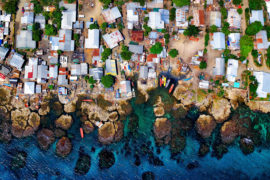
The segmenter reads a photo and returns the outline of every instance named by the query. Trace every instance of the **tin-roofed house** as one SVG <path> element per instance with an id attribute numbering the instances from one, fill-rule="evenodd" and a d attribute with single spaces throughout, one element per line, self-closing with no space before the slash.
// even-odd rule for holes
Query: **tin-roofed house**
<path id="1" fill-rule="evenodd" d="M 264 30 L 259 31 L 256 35 L 255 38 L 254 48 L 258 50 L 260 50 L 267 49 L 269 46 L 269 42 L 267 36 L 267 32 Z"/>
<path id="2" fill-rule="evenodd" d="M 213 39 L 210 43 L 212 47 L 212 49 L 221 50 L 225 49 L 225 34 L 221 32 L 217 32 L 213 33 Z"/>
<path id="3" fill-rule="evenodd" d="M 165 25 L 165 23 L 162 19 L 161 17 L 161 13 L 159 12 L 153 12 L 155 11 L 149 13 L 149 17 L 148 26 L 152 28 L 153 30 L 160 29 L 164 29 Z"/>
<path id="4" fill-rule="evenodd" d="M 204 10 L 193 10 L 193 19 L 191 20 L 191 24 L 192 24 L 199 27 L 203 27 L 205 24 L 205 17 Z"/>
<path id="5" fill-rule="evenodd" d="M 140 66 L 139 77 L 139 79 L 147 80 L 148 76 L 148 66 Z"/>
<path id="6" fill-rule="evenodd" d="M 137 45 L 129 44 L 128 47 L 129 47 L 129 51 L 135 54 L 143 54 L 144 46 L 142 45 Z"/>
<path id="7" fill-rule="evenodd" d="M 16 48 L 23 49 L 35 49 L 36 47 L 36 40 L 35 42 L 32 38 L 32 31 L 28 30 L 21 30 L 19 35 L 16 36 Z"/>
<path id="8" fill-rule="evenodd" d="M 8 48 L 0 47 L 0 62 L 4 60 L 6 57 L 9 51 L 9 49 Z"/>
<path id="9" fill-rule="evenodd" d="M 210 14 L 210 26 L 214 25 L 218 27 L 219 28 L 221 28 L 221 12 L 217 11 L 211 11 Z"/>
<path id="10" fill-rule="evenodd" d="M 34 12 L 25 12 L 21 18 L 21 24 L 25 24 L 26 25 L 35 23 L 34 22 Z"/>
<path id="11" fill-rule="evenodd" d="M 263 10 L 252 10 L 251 13 L 250 19 L 250 23 L 252 23 L 256 21 L 262 22 L 261 23 L 264 27 L 264 19 Z"/>
<path id="12" fill-rule="evenodd" d="M 98 29 L 94 29 L 92 30 L 88 29 L 88 38 L 85 39 L 85 48 L 90 49 L 98 49 L 99 47 L 99 41 L 100 43 L 99 35 L 100 33 Z"/>
<path id="13" fill-rule="evenodd" d="M 124 40 L 124 38 L 120 31 L 118 30 L 117 30 L 113 32 L 112 33 L 103 35 L 103 38 L 106 43 L 108 47 L 112 49 L 118 46 L 120 44 L 118 43 Z"/>
<path id="14" fill-rule="evenodd" d="M 127 19 L 128 29 L 133 29 L 133 27 L 135 27 L 139 26 L 139 11 L 138 13 L 137 9 L 141 8 L 140 4 L 136 2 L 129 2 L 131 3 L 126 3 L 127 13 Z"/>
<path id="15" fill-rule="evenodd" d="M 217 78 L 221 77 L 225 75 L 225 62 L 224 58 L 216 58 L 216 65 L 213 70 L 213 75 L 217 77 L 215 78 Z"/>
<path id="16" fill-rule="evenodd" d="M 45 29 L 46 21 L 45 17 L 42 15 L 36 15 L 35 19 L 35 23 L 39 23 L 40 24 L 40 28 L 43 29 Z"/>
<path id="17" fill-rule="evenodd" d="M 123 17 L 122 16 L 118 8 L 119 7 L 114 7 L 110 9 L 111 8 L 109 8 L 102 11 L 102 15 L 105 21 L 110 24 L 116 22 L 116 19 L 121 18 L 119 17 Z"/>
<path id="18" fill-rule="evenodd" d="M 66 29 L 61 29 L 59 32 L 59 37 L 50 37 L 51 49 L 52 50 L 72 51 L 74 51 L 75 47 L 75 42 L 76 41 L 72 40 L 72 30 Z"/>
<path id="19" fill-rule="evenodd" d="M 25 67 L 25 71 L 24 78 L 27 79 L 31 80 L 35 80 L 37 79 L 38 69 L 38 58 L 34 58 L 33 57 L 29 58 L 28 66 L 27 64 Z"/>
<path id="20" fill-rule="evenodd" d="M 240 48 L 240 33 L 230 33 L 228 36 L 228 46 L 230 50 L 239 50 Z"/>
<path id="21" fill-rule="evenodd" d="M 58 65 L 50 65 L 49 68 L 49 78 L 52 79 L 57 79 L 58 75 Z"/>
<path id="22" fill-rule="evenodd" d="M 184 6 L 180 8 L 177 8 L 176 11 L 176 26 L 179 27 L 185 28 L 188 27 L 187 14 L 188 16 L 189 6 Z"/>
<path id="23" fill-rule="evenodd" d="M 164 6 L 164 1 L 162 0 L 151 0 L 146 2 L 146 7 L 149 9 L 159 8 L 163 8 Z"/>
<path id="24" fill-rule="evenodd" d="M 66 75 L 59 75 L 58 78 L 58 85 L 60 85 L 61 87 L 61 85 L 65 86 L 68 85 L 68 80 Z"/>
<path id="25" fill-rule="evenodd" d="M 230 9 L 228 12 L 228 16 L 227 21 L 229 24 L 231 29 L 240 29 L 241 27 L 241 17 L 237 11 L 236 9 Z"/>
<path id="26" fill-rule="evenodd" d="M 104 74 L 104 69 L 100 67 L 96 68 L 91 68 L 89 72 L 90 76 L 93 76 L 94 80 L 100 81 Z"/>
<path id="27" fill-rule="evenodd" d="M 12 57 L 8 60 L 9 64 L 15 68 L 20 71 L 22 70 L 22 67 L 25 61 L 23 55 L 19 54 L 15 52 L 10 56 Z"/>
<path id="28" fill-rule="evenodd" d="M 270 74 L 265 72 L 260 72 L 254 71 L 253 74 L 256 78 L 256 79 L 258 82 L 258 87 L 256 92 L 258 96 L 258 97 L 263 98 L 267 98 L 267 96 L 270 92 L 270 83 L 269 85 L 270 79 Z"/>
<path id="29" fill-rule="evenodd" d="M 44 64 L 40 64 L 42 65 L 38 65 L 38 72 L 37 79 L 37 83 L 46 83 L 48 78 L 48 66 Z"/>
<path id="30" fill-rule="evenodd" d="M 227 70 L 226 76 L 227 80 L 231 82 L 235 82 L 238 72 L 238 60 L 233 59 L 229 59 L 228 61 Z"/>
<path id="31" fill-rule="evenodd" d="M 122 97 L 131 97 L 132 95 L 131 85 L 130 81 L 126 80 L 125 81 L 121 81 L 120 84 L 120 93 Z"/>
<path id="32" fill-rule="evenodd" d="M 24 85 L 24 94 L 30 95 L 35 94 L 35 82 L 25 82 Z"/>
<path id="33" fill-rule="evenodd" d="M 109 59 L 105 61 L 106 66 L 105 64 L 106 69 L 104 70 L 106 70 L 106 74 L 109 75 L 111 75 L 116 76 L 117 74 L 117 65 L 116 60 L 109 60 Z"/>

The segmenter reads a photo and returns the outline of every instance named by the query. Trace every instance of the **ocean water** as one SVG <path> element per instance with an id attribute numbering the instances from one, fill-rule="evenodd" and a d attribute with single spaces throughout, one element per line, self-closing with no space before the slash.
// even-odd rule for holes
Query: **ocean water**
<path id="1" fill-rule="evenodd" d="M 79 131 L 80 124 L 77 118 L 68 133 L 75 135 L 72 139 L 73 148 L 71 153 L 66 158 L 62 158 L 55 155 L 56 142 L 46 151 L 40 150 L 35 136 L 22 139 L 14 139 L 8 144 L 0 143 L 0 179 L 79 179 L 118 180 L 137 179 L 141 179 L 144 172 L 149 171 L 153 172 L 156 179 L 164 180 L 165 179 L 193 179 L 195 180 L 200 179 L 204 180 L 214 179 L 218 180 L 223 179 L 270 179 L 270 149 L 266 146 L 256 147 L 254 152 L 248 155 L 244 155 L 241 151 L 237 142 L 228 147 L 229 152 L 224 155 L 222 159 L 218 160 L 209 153 L 204 157 L 198 157 L 199 144 L 193 129 L 186 135 L 186 148 L 178 155 L 180 158 L 179 162 L 171 159 L 171 154 L 168 146 L 162 146 L 157 154 L 157 148 L 155 144 L 152 129 L 155 118 L 152 107 L 149 103 L 137 105 L 132 101 L 134 112 L 139 117 L 138 128 L 139 135 L 136 140 L 131 142 L 128 128 L 129 116 L 125 122 L 124 137 L 120 142 L 106 146 L 101 145 L 98 141 L 97 130 L 81 139 Z M 134 151 L 140 149 L 140 144 L 146 144 L 154 154 L 154 156 L 159 158 L 164 164 L 163 166 L 156 166 L 150 163 L 146 156 L 140 156 L 140 166 L 135 165 Z M 79 156 L 79 150 L 81 147 L 91 158 L 91 165 L 90 169 L 86 175 L 80 176 L 74 173 L 74 169 Z M 113 152 L 115 156 L 115 163 L 110 169 L 100 170 L 98 166 L 98 153 L 104 148 Z M 12 153 L 21 150 L 27 152 L 26 164 L 24 168 L 13 170 L 11 164 Z M 187 168 L 187 164 L 196 162 L 198 167 L 191 170 Z M 126 153 L 125 144 L 128 144 L 132 152 Z M 268 118 L 270 119 L 268 115 L 263 115 L 263 118 Z"/>

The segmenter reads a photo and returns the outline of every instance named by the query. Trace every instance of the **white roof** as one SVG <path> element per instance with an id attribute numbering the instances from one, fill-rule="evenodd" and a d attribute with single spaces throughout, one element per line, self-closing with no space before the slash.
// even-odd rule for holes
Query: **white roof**
<path id="1" fill-rule="evenodd" d="M 88 64 L 86 63 L 82 63 L 80 64 L 81 66 L 81 75 L 87 75 L 88 73 Z"/>
<path id="2" fill-rule="evenodd" d="M 2 14 L 4 15 L 0 15 L 0 21 L 5 22 L 10 22 L 11 20 L 11 14 Z"/>
<path id="3" fill-rule="evenodd" d="M 164 23 L 165 25 L 164 21 L 161 20 L 161 13 L 159 12 L 151 12 L 150 11 L 149 16 L 148 26 L 152 28 L 153 29 L 163 29 L 164 27 Z"/>
<path id="4" fill-rule="evenodd" d="M 9 61 L 9 64 L 14 67 L 20 71 L 23 70 L 21 69 L 23 65 L 25 60 L 24 60 L 23 56 L 17 53 L 14 53 Z"/>
<path id="5" fill-rule="evenodd" d="M 109 48 L 113 49 L 114 47 L 118 46 L 118 43 L 124 40 L 124 39 L 120 31 L 118 30 L 117 30 L 113 32 L 112 33 L 103 35 L 103 39 L 104 39 Z"/>
<path id="6" fill-rule="evenodd" d="M 37 83 L 46 83 L 46 81 L 48 78 L 48 67 L 49 66 L 45 65 L 41 64 L 43 65 L 38 65 L 38 70 Z"/>
<path id="7" fill-rule="evenodd" d="M 26 66 L 25 67 L 25 72 L 24 77 L 25 79 L 36 80 L 37 76 L 37 65 L 33 64 L 31 64 Z"/>
<path id="8" fill-rule="evenodd" d="M 259 50 L 266 49 L 269 47 L 268 37 L 267 39 L 267 34 L 266 30 L 263 30 L 259 31 L 256 35 L 256 40 L 254 44 L 256 50 L 257 49 Z"/>
<path id="9" fill-rule="evenodd" d="M 210 14 L 210 26 L 214 25 L 218 27 L 219 28 L 221 28 L 221 12 L 217 11 L 211 11 Z"/>
<path id="10" fill-rule="evenodd" d="M 268 14 L 270 14 L 270 1 L 268 0 L 265 1 L 266 5 Z"/>
<path id="11" fill-rule="evenodd" d="M 214 33 L 213 34 L 213 40 L 211 42 L 212 48 L 215 49 L 220 50 L 225 49 L 225 37 L 224 33 L 220 32 L 216 32 Z"/>
<path id="12" fill-rule="evenodd" d="M 225 73 L 225 62 L 224 58 L 216 58 L 216 65 L 214 71 L 214 75 L 217 76 L 221 76 L 219 75 L 223 76 Z"/>
<path id="13" fill-rule="evenodd" d="M 67 11 L 63 11 L 62 14 L 61 28 L 64 29 L 70 29 L 70 31 L 73 27 L 73 23 L 76 22 L 76 10 L 69 10 Z"/>
<path id="14" fill-rule="evenodd" d="M 0 47 L 0 61 L 4 60 L 7 55 L 7 54 L 9 50 L 9 49 L 2 47 Z"/>
<path id="15" fill-rule="evenodd" d="M 20 49 L 35 49 L 36 47 L 36 40 L 35 42 L 32 38 L 32 31 L 28 30 L 21 30 L 19 35 L 16 36 L 16 47 Z"/>
<path id="16" fill-rule="evenodd" d="M 262 22 L 261 23 L 264 27 L 264 21 L 263 10 L 252 10 L 251 13 L 250 19 L 250 23 L 252 23 L 256 21 Z"/>
<path id="17" fill-rule="evenodd" d="M 49 70 L 49 78 L 54 79 L 56 79 L 58 76 L 58 66 L 56 65 L 50 65 Z"/>
<path id="18" fill-rule="evenodd" d="M 130 93 L 131 91 L 131 85 L 130 81 L 126 80 L 125 81 L 121 81 L 120 83 L 120 87 L 121 93 L 126 94 Z"/>
<path id="19" fill-rule="evenodd" d="M 164 3 L 163 0 L 150 0 L 152 1 L 148 1 L 146 4 L 147 8 L 151 9 L 156 8 L 163 8 Z"/>
<path id="20" fill-rule="evenodd" d="M 24 85 L 24 94 L 34 94 L 35 92 L 35 82 L 25 82 Z"/>
<path id="21" fill-rule="evenodd" d="M 110 9 L 106 9 L 102 11 L 102 16 L 104 17 L 105 21 L 109 23 L 110 24 L 114 22 L 115 22 L 115 20 L 121 17 L 122 17 L 120 12 L 118 8 L 119 7 L 114 7 Z"/>
<path id="22" fill-rule="evenodd" d="M 127 15 L 128 29 L 133 29 L 133 24 L 138 23 L 139 21 L 139 16 L 137 11 L 132 9 L 128 9 L 130 10 L 127 10 Z"/>
<path id="23" fill-rule="evenodd" d="M 176 26 L 181 27 L 186 27 L 188 26 L 188 22 L 186 18 L 189 8 L 189 6 L 184 6 L 180 8 L 177 8 L 176 11 Z"/>
<path id="24" fill-rule="evenodd" d="M 67 76 L 65 75 L 59 75 L 58 78 L 58 85 L 68 85 L 68 83 Z"/>
<path id="25" fill-rule="evenodd" d="M 228 81 L 233 82 L 234 82 L 237 76 L 238 70 L 238 60 L 233 59 L 229 59 L 228 62 L 227 68 L 227 72 L 226 76 Z"/>
<path id="26" fill-rule="evenodd" d="M 233 50 L 237 50 L 240 49 L 240 33 L 230 33 L 228 36 L 229 45 L 229 49 Z"/>
<path id="27" fill-rule="evenodd" d="M 265 72 L 255 72 L 254 70 L 253 74 L 256 78 L 258 82 L 258 87 L 256 92 L 257 92 L 258 97 L 262 98 L 266 98 L 268 93 L 270 93 L 270 74 Z"/>
<path id="28" fill-rule="evenodd" d="M 79 64 L 71 64 L 71 75 L 73 76 L 77 76 L 81 75 L 81 65 Z"/>
<path id="29" fill-rule="evenodd" d="M 98 29 L 94 29 L 92 30 L 88 29 L 88 38 L 85 39 L 85 48 L 94 49 L 98 49 L 99 47 L 99 40 L 100 42 L 99 35 L 100 33 Z"/>
<path id="30" fill-rule="evenodd" d="M 230 28 L 239 29 L 240 29 L 241 25 L 241 17 L 237 11 L 236 9 L 230 9 L 228 12 L 228 16 L 227 20 L 230 25 Z"/>
<path id="31" fill-rule="evenodd" d="M 33 24 L 34 20 L 34 13 L 32 12 L 25 12 L 21 18 L 21 23 L 24 24 Z"/>
<path id="32" fill-rule="evenodd" d="M 199 82 L 199 88 L 204 89 L 209 89 L 209 81 L 203 80 Z"/>

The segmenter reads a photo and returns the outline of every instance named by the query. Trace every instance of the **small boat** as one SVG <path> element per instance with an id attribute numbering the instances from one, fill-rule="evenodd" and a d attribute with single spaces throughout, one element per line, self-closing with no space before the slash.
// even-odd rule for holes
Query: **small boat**
<path id="1" fill-rule="evenodd" d="M 171 93 L 174 87 L 174 85 L 173 83 L 170 87 L 169 92 L 170 93 Z"/>
<path id="2" fill-rule="evenodd" d="M 98 128 L 101 128 L 103 125 L 103 123 L 99 122 L 96 121 L 95 124 Z"/>
<path id="3" fill-rule="evenodd" d="M 168 87 L 170 83 L 171 79 L 168 79 L 166 84 L 165 87 L 165 88 L 169 88 Z"/>
<path id="4" fill-rule="evenodd" d="M 166 77 L 163 78 L 163 84 L 165 88 L 166 85 Z"/>
<path id="5" fill-rule="evenodd" d="M 84 135 L 83 128 L 80 128 L 80 132 L 81 138 L 84 138 Z"/>
<path id="6" fill-rule="evenodd" d="M 160 87 L 161 87 L 163 83 L 162 78 L 160 78 Z"/>
<path id="7" fill-rule="evenodd" d="M 93 102 L 93 100 L 91 99 L 85 99 L 82 101 L 87 102 Z"/>

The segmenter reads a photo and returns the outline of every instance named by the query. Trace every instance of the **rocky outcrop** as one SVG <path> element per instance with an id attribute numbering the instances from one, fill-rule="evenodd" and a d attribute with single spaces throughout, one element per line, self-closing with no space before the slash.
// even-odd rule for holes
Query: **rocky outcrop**
<path id="1" fill-rule="evenodd" d="M 85 121 L 83 124 L 83 129 L 84 133 L 88 134 L 94 131 L 94 127 L 92 123 L 89 121 Z"/>
<path id="2" fill-rule="evenodd" d="M 71 152 L 72 148 L 72 144 L 70 140 L 68 140 L 70 139 L 66 137 L 62 137 L 57 143 L 56 146 L 56 154 L 59 156 L 64 157 L 66 156 Z"/>
<path id="3" fill-rule="evenodd" d="M 197 98 L 196 106 L 200 108 L 199 109 L 201 112 L 206 111 L 208 110 L 212 103 L 213 98 L 212 95 L 213 94 L 204 93 L 200 91 L 198 91 Z"/>
<path id="4" fill-rule="evenodd" d="M 222 142 L 228 144 L 232 143 L 234 140 L 238 135 L 238 131 L 237 124 L 235 121 L 231 120 L 226 122 L 222 125 L 220 132 L 222 141 Z"/>
<path id="5" fill-rule="evenodd" d="M 109 119 L 108 117 L 109 121 L 112 121 L 113 122 L 118 120 L 118 113 L 115 111 L 111 112 L 109 115 Z"/>
<path id="6" fill-rule="evenodd" d="M 100 169 L 107 169 L 114 165 L 115 161 L 115 158 L 113 153 L 112 152 L 105 149 L 103 149 L 99 154 L 99 164 L 98 164 Z"/>
<path id="7" fill-rule="evenodd" d="M 156 140 L 158 144 L 168 144 L 171 138 L 171 122 L 166 118 L 157 118 L 154 124 L 154 132 Z"/>
<path id="8" fill-rule="evenodd" d="M 100 129 L 99 127 L 98 133 L 99 137 L 98 135 L 99 141 L 103 144 L 109 144 L 113 142 L 114 140 L 115 133 L 116 133 L 114 125 L 112 122 L 109 122 L 105 123 Z"/>
<path id="9" fill-rule="evenodd" d="M 185 106 L 190 106 L 196 102 L 196 94 L 191 88 L 192 84 L 189 82 L 187 82 L 179 81 L 178 84 L 173 93 L 173 95 L 176 99 L 181 101 L 181 103 Z"/>
<path id="10" fill-rule="evenodd" d="M 25 137 L 29 136 L 34 134 L 34 133 L 38 128 L 40 124 L 40 118 L 38 114 L 33 112 L 31 114 L 30 111 L 28 108 L 23 108 L 25 109 L 18 109 L 14 111 L 11 112 L 12 128 L 12 130 L 11 131 L 14 136 L 18 138 Z"/>
<path id="11" fill-rule="evenodd" d="M 269 113 L 270 111 L 270 102 L 268 101 L 248 101 L 250 102 L 246 102 L 246 104 L 251 110 L 256 111 L 260 111 L 264 113 Z"/>
<path id="12" fill-rule="evenodd" d="M 226 89 L 225 93 L 226 95 L 226 99 L 227 97 L 230 101 L 232 108 L 235 109 L 240 105 L 238 104 L 246 101 L 247 94 L 247 90 L 240 89 L 234 88 L 233 89 L 229 88 L 230 89 Z"/>
<path id="13" fill-rule="evenodd" d="M 63 105 L 58 101 L 54 102 L 51 106 L 51 110 L 54 114 L 55 116 L 59 117 L 63 112 Z"/>
<path id="14" fill-rule="evenodd" d="M 40 106 L 40 109 L 38 111 L 39 115 L 45 116 L 46 115 L 50 112 L 49 102 L 42 102 Z"/>
<path id="15" fill-rule="evenodd" d="M 247 138 L 241 138 L 240 141 L 240 148 L 245 155 L 246 153 L 246 155 L 251 153 L 254 152 L 255 147 L 253 141 L 251 139 Z"/>
<path id="16" fill-rule="evenodd" d="M 55 139 L 53 131 L 43 128 L 45 129 L 41 129 L 37 134 L 37 139 L 38 143 L 41 148 L 41 149 L 46 150 L 48 149 L 51 144 L 55 141 Z"/>
<path id="17" fill-rule="evenodd" d="M 78 175 L 83 175 L 87 174 L 90 168 L 91 164 L 91 160 L 90 156 L 86 154 L 80 153 L 79 158 L 76 163 L 75 170 L 74 168 L 75 173 L 80 174 Z"/>
<path id="18" fill-rule="evenodd" d="M 207 144 L 203 143 L 201 143 L 200 146 L 199 150 L 198 155 L 201 157 L 205 156 L 210 150 L 209 146 Z"/>
<path id="19" fill-rule="evenodd" d="M 197 119 L 196 123 L 196 127 L 197 131 L 203 138 L 207 138 L 211 136 L 212 131 L 214 130 L 216 126 L 216 122 L 215 121 L 212 117 L 213 116 L 207 115 L 199 115 L 201 116 Z"/>
<path id="20" fill-rule="evenodd" d="M 72 116 L 68 115 L 63 115 L 59 117 L 55 122 L 56 127 L 59 127 L 65 130 L 68 130 L 71 126 L 73 122 Z"/>
<path id="21" fill-rule="evenodd" d="M 213 116 L 217 123 L 221 123 L 225 121 L 229 116 L 231 112 L 230 108 L 231 108 L 230 104 L 228 100 L 224 98 L 217 98 L 219 99 L 214 99 L 213 102 L 212 106 L 209 110 L 209 113 Z"/>
<path id="22" fill-rule="evenodd" d="M 76 111 L 76 100 L 75 102 L 73 101 L 70 102 L 64 105 L 64 111 L 67 113 L 72 113 Z"/>
<path id="23" fill-rule="evenodd" d="M 165 112 L 164 108 L 160 106 L 154 108 L 154 113 L 156 117 L 159 117 L 164 116 Z"/>
<path id="24" fill-rule="evenodd" d="M 120 121 L 118 121 L 114 123 L 115 131 L 114 142 L 120 141 L 122 138 L 124 133 L 123 129 L 124 131 L 124 126 L 122 122 Z"/>
<path id="25" fill-rule="evenodd" d="M 11 94 L 9 90 L 6 88 L 0 88 L 0 105 L 6 105 L 10 102 L 11 98 Z"/>

